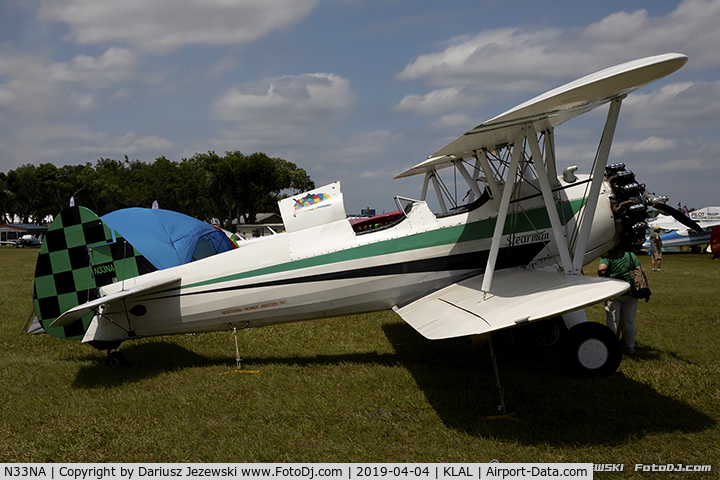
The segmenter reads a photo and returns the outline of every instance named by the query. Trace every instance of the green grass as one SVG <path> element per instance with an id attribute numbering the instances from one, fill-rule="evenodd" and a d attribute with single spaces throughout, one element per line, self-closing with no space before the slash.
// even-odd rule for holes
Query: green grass
<path id="1" fill-rule="evenodd" d="M 20 333 L 32 309 L 32 274 L 38 250 L 0 247 L 0 435 L 0 462 L 489 462 L 569 462 L 624 463 L 626 471 L 618 475 L 597 473 L 597 478 L 642 478 L 632 471 L 635 464 L 712 464 L 715 476 L 720 468 L 720 290 L 720 264 L 705 255 L 665 255 L 662 273 L 648 273 L 653 295 L 649 303 L 641 302 L 638 314 L 637 356 L 624 359 L 619 372 L 607 378 L 587 379 L 566 376 L 555 351 L 539 349 L 517 332 L 496 334 L 494 344 L 509 417 L 497 418 L 498 393 L 487 343 L 458 340 L 428 342 L 391 312 L 239 331 L 243 369 L 259 373 L 234 373 L 235 351 L 231 332 L 127 341 L 121 348 L 131 365 L 114 371 L 105 365 L 106 355 L 78 342 Z M 604 321 L 602 305 L 587 309 L 589 320 Z M 702 478 L 697 473 L 663 474 L 657 478 Z M 649 270 L 647 256 L 641 262 Z"/>

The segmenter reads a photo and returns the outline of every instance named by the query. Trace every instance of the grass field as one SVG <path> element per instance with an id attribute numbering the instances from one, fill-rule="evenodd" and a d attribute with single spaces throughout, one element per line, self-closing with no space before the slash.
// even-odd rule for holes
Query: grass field
<path id="1" fill-rule="evenodd" d="M 427 341 L 390 312 L 247 330 L 239 333 L 243 369 L 258 373 L 227 373 L 235 370 L 235 352 L 231 332 L 146 339 L 122 345 L 131 366 L 113 371 L 105 365 L 106 355 L 78 342 L 60 340 L 46 335 L 21 335 L 21 331 L 31 311 L 32 277 L 37 250 L 0 247 L 0 462 L 489 462 L 581 462 L 626 464 L 624 473 L 596 473 L 596 478 L 646 478 L 632 471 L 636 463 L 712 465 L 713 473 L 660 473 L 657 478 L 710 478 L 720 470 L 720 262 L 703 255 L 665 255 L 662 273 L 648 273 L 653 298 L 639 307 L 637 355 L 623 360 L 619 372 L 607 378 L 586 379 L 566 376 L 555 352 L 534 346 L 518 334 L 500 333 L 493 339 L 509 417 L 497 418 L 499 398 L 487 343 L 464 340 Z M 587 309 L 589 320 L 605 321 L 601 305 Z M 649 272 L 648 257 L 642 256 L 643 266 Z"/>

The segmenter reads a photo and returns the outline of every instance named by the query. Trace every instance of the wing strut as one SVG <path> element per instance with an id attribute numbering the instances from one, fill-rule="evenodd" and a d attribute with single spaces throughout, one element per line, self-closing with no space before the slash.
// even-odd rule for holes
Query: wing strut
<path id="1" fill-rule="evenodd" d="M 615 98 L 611 101 L 606 122 L 596 156 L 596 160 L 592 176 L 592 181 L 580 227 L 580 232 L 574 253 L 573 264 L 573 273 L 580 274 L 584 264 L 585 252 L 591 231 L 591 229 L 597 206 L 600 190 L 603 180 L 604 171 L 607 165 L 610 150 L 622 102 L 626 95 Z"/>
<path id="2" fill-rule="evenodd" d="M 448 211 L 443 198 L 442 193 L 442 189 L 440 185 L 435 171 L 428 173 L 432 181 L 434 190 L 435 190 L 438 202 L 443 213 L 447 213 Z"/>
<path id="3" fill-rule="evenodd" d="M 427 193 L 432 172 L 429 172 L 425 174 L 420 200 L 425 202 L 427 195 Z"/>
<path id="4" fill-rule="evenodd" d="M 490 166 L 487 156 L 487 151 L 483 149 L 476 151 L 477 160 L 479 161 L 491 192 L 493 201 L 497 207 L 501 195 Z"/>
<path id="5" fill-rule="evenodd" d="M 532 125 L 528 125 L 527 135 L 526 135 L 532 155 L 535 160 L 535 168 L 538 178 L 540 184 L 541 190 L 553 233 L 560 256 L 563 269 L 566 274 L 572 274 L 572 261 L 570 255 L 565 232 L 559 217 L 558 211 L 550 182 L 548 178 L 548 173 L 551 173 L 553 178 L 557 178 L 554 168 L 554 162 L 547 161 L 547 165 L 543 165 L 543 158 L 539 146 L 535 130 Z M 548 158 L 553 155 L 548 154 Z M 552 167 L 552 171 L 548 172 Z"/>
<path id="6" fill-rule="evenodd" d="M 548 172 L 551 189 L 559 186 L 556 164 L 555 155 L 554 127 L 545 131 L 546 159 L 545 158 L 546 170 Z"/>
<path id="7" fill-rule="evenodd" d="M 459 161 L 455 163 L 455 167 L 460 173 L 463 178 L 471 189 L 473 195 L 474 195 L 478 198 L 482 195 L 477 185 L 477 182 L 470 175 L 465 167 L 462 162 L 463 161 Z"/>
<path id="8" fill-rule="evenodd" d="M 518 176 L 517 172 L 522 151 L 523 142 L 526 135 L 526 131 L 524 125 L 517 130 L 510 165 L 508 171 L 505 185 L 503 190 L 489 254 L 482 283 L 481 290 L 487 293 L 490 288 L 504 228 L 505 222 L 509 208 L 510 199 Z"/>
<path id="9" fill-rule="evenodd" d="M 592 180 L 580 224 L 580 231 L 573 255 L 571 255 L 566 233 L 560 220 L 550 178 L 556 181 L 555 162 L 552 145 L 552 127 L 546 133 L 546 151 L 545 162 L 539 146 L 535 129 L 532 123 L 520 127 L 516 134 L 511 160 L 501 198 L 494 232 L 481 288 L 482 292 L 489 293 L 511 197 L 518 176 L 518 168 L 522 151 L 523 140 L 527 139 L 529 148 L 535 161 L 535 168 L 544 202 L 548 215 L 564 273 L 569 275 L 581 273 L 593 221 L 597 207 L 598 199 L 620 110 L 621 103 L 625 96 L 620 96 L 611 101 L 607 119 L 597 152 L 595 165 L 592 174 Z M 485 170 L 487 161 L 483 152 L 478 151 L 476 156 Z"/>

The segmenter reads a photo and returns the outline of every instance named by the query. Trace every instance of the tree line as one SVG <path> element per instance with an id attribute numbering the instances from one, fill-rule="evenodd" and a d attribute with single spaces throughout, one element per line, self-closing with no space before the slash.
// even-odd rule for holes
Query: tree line
<path id="1" fill-rule="evenodd" d="M 160 208 L 177 211 L 204 220 L 218 219 L 225 228 L 231 229 L 231 220 L 243 216 L 246 223 L 253 223 L 258 212 L 278 212 L 277 201 L 286 196 L 313 189 L 314 183 L 303 169 L 291 162 L 278 158 L 272 158 L 263 153 L 244 155 L 237 150 L 220 156 L 214 152 L 200 153 L 176 163 L 162 156 L 149 163 L 138 160 L 101 158 L 94 164 L 56 166 L 50 163 L 35 165 L 27 164 L 5 173 L 0 172 L 0 223 L 9 223 L 19 218 L 22 223 L 40 222 L 68 207 L 71 198 L 79 205 L 89 208 L 100 216 L 115 210 L 130 207 L 150 207 L 154 201 L 158 201 Z"/>

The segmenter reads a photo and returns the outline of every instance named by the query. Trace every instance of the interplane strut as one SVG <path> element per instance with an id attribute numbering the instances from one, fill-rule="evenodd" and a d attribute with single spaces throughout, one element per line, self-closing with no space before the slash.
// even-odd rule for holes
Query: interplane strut
<path id="1" fill-rule="evenodd" d="M 611 99 L 608 115 L 596 155 L 596 159 L 591 175 L 590 190 L 577 217 L 583 220 L 576 223 L 579 233 L 573 248 L 559 214 L 558 204 L 562 200 L 555 192 L 559 185 L 554 148 L 554 131 L 551 126 L 540 133 L 544 136 L 544 151 L 540 147 L 536 125 L 532 122 L 518 126 L 512 149 L 511 160 L 503 178 L 497 178 L 497 173 L 493 171 L 486 149 L 480 149 L 473 152 L 476 163 L 475 172 L 472 176 L 463 165 L 463 158 L 448 158 L 468 185 L 473 199 L 481 196 L 477 178 L 480 171 L 484 174 L 491 198 L 498 212 L 481 290 L 489 294 L 491 290 L 493 276 L 513 193 L 518 182 L 522 181 L 525 161 L 523 147 L 526 141 L 532 157 L 541 194 L 550 222 L 553 237 L 558 250 L 559 266 L 566 275 L 581 274 L 602 183 L 604 170 L 608 163 L 609 154 L 622 101 L 626 95 Z M 441 210 L 448 213 L 437 176 L 437 168 L 426 173 L 421 199 L 425 200 L 430 181 L 432 182 Z"/>

